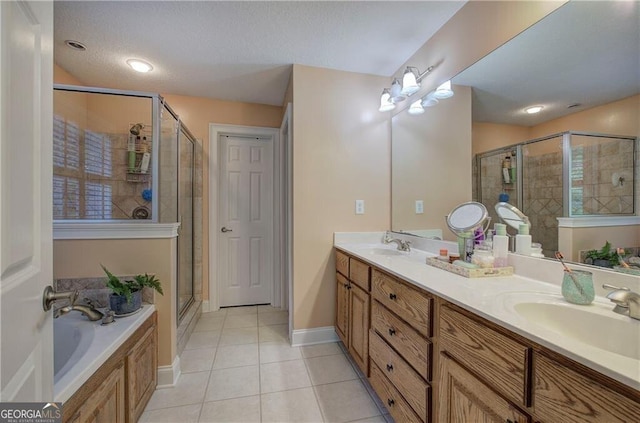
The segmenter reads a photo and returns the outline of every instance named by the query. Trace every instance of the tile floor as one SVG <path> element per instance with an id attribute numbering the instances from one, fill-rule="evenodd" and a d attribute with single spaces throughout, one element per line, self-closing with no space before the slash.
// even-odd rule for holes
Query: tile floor
<path id="1" fill-rule="evenodd" d="M 182 374 L 176 387 L 156 390 L 140 420 L 141 423 L 240 422 L 376 422 L 383 423 L 392 421 L 359 370 L 350 360 L 340 342 L 303 347 L 290 347 L 288 341 L 288 313 L 268 306 L 251 306 L 225 309 L 215 312 L 203 314 L 188 342 L 181 357 Z"/>

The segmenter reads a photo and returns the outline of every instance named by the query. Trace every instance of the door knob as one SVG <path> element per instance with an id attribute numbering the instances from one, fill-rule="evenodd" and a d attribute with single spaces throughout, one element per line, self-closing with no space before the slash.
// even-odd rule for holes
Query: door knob
<path id="1" fill-rule="evenodd" d="M 232 232 L 232 230 L 230 229 L 225 228 L 227 227 L 222 227 L 221 230 L 221 232 L 225 233 L 228 232 Z"/>

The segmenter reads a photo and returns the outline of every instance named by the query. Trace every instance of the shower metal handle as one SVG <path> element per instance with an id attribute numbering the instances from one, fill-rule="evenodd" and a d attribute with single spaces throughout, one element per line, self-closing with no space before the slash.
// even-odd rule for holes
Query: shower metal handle
<path id="1" fill-rule="evenodd" d="M 225 233 L 228 232 L 232 232 L 232 230 L 230 229 L 225 228 L 227 227 L 222 227 L 221 230 L 221 232 Z"/>

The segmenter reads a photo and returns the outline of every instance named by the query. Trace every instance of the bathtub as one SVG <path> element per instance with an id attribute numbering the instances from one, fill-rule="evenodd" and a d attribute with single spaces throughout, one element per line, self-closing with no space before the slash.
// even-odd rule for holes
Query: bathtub
<path id="1" fill-rule="evenodd" d="M 144 304 L 142 310 L 133 316 L 121 318 L 116 318 L 114 323 L 102 327 L 99 321 L 93 322 L 77 311 L 73 311 L 54 320 L 54 401 L 59 402 L 66 402 L 89 378 L 135 331 L 155 310 L 154 305 Z"/>

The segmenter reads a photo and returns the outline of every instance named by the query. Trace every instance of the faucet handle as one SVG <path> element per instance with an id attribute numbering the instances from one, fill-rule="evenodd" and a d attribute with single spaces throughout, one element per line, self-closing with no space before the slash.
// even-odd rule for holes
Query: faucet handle
<path id="1" fill-rule="evenodd" d="M 606 289 L 617 290 L 622 290 L 629 291 L 631 290 L 627 287 L 619 287 L 608 284 L 604 284 L 603 283 L 602 288 Z"/>
<path id="2" fill-rule="evenodd" d="M 90 307 L 95 309 L 103 307 L 100 302 L 99 302 L 96 300 L 94 301 L 88 298 L 83 298 L 84 302 Z"/>
<path id="3" fill-rule="evenodd" d="M 42 303 L 44 311 L 50 311 L 53 303 L 59 300 L 66 299 L 69 301 L 70 305 L 74 304 L 79 294 L 78 290 L 59 292 L 54 291 L 53 287 L 49 286 L 45 287 L 43 294 L 43 299 Z"/>

